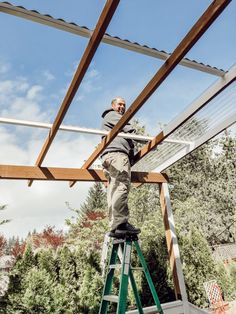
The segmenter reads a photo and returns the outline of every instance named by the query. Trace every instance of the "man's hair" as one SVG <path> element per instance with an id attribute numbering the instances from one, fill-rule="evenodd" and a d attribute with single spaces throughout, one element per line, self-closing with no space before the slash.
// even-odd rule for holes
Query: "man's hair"
<path id="1" fill-rule="evenodd" d="M 116 97 L 113 99 L 112 98 L 111 105 L 112 105 L 118 102 L 116 101 L 119 99 L 120 99 L 124 101 L 125 104 L 125 102 L 124 98 L 123 98 L 119 96 L 118 96 Z"/>

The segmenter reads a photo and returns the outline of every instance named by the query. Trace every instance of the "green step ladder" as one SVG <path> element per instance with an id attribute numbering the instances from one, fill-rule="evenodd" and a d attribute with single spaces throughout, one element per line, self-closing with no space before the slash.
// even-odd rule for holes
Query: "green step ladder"
<path id="1" fill-rule="evenodd" d="M 102 301 L 100 307 L 99 314 L 107 314 L 109 302 L 117 303 L 117 307 L 116 314 L 125 314 L 126 310 L 127 297 L 128 291 L 128 283 L 130 278 L 131 286 L 134 294 L 136 303 L 139 313 L 144 314 L 140 298 L 138 292 L 133 273 L 134 268 L 131 267 L 131 257 L 132 247 L 133 243 L 142 266 L 141 270 L 143 271 L 145 275 L 154 300 L 159 314 L 164 314 L 152 280 L 143 255 L 139 245 L 138 238 L 136 235 L 134 236 L 127 235 L 123 238 L 119 239 L 114 238 L 112 244 L 112 248 L 110 257 L 108 273 L 107 273 L 103 292 Z M 118 296 L 111 294 L 112 287 L 112 283 L 114 275 L 115 268 L 119 267 L 121 268 L 119 294 Z M 117 264 L 118 256 L 121 262 Z M 119 255 L 119 249 L 123 252 Z"/>

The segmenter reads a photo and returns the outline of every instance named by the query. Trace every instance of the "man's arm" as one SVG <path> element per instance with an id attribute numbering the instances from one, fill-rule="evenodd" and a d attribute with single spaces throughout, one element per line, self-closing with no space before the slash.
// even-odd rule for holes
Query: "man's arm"
<path id="1" fill-rule="evenodd" d="M 115 111 L 110 111 L 104 118 L 104 125 L 111 129 L 115 126 L 122 116 L 122 115 L 118 113 Z M 121 131 L 121 132 L 128 133 L 135 133 L 136 131 L 130 124 L 129 122 L 127 125 L 125 125 Z"/>

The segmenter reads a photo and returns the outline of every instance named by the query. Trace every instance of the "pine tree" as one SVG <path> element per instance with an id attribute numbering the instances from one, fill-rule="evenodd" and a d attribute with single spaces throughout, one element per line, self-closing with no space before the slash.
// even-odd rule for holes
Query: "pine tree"
<path id="1" fill-rule="evenodd" d="M 106 193 L 104 190 L 104 188 L 101 182 L 95 182 L 93 186 L 89 189 L 88 195 L 85 202 L 81 205 L 80 210 L 84 214 L 88 212 L 93 211 L 97 209 L 101 210 L 105 210 L 106 208 Z"/>
<path id="2" fill-rule="evenodd" d="M 5 220 L 0 220 L 0 225 L 10 222 L 10 220 L 8 219 L 3 219 Z M 7 206 L 8 205 L 0 205 L 0 210 L 5 210 Z"/>

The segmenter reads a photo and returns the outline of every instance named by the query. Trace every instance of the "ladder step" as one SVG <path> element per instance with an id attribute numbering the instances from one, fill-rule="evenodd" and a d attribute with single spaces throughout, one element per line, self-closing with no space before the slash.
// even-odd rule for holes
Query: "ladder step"
<path id="1" fill-rule="evenodd" d="M 111 269 L 116 269 L 121 268 L 122 265 L 120 264 L 112 264 L 108 267 Z M 143 271 L 144 270 L 143 267 L 131 267 L 132 270 L 138 270 Z"/>
<path id="2" fill-rule="evenodd" d="M 119 264 L 112 264 L 108 267 L 111 269 L 119 268 L 123 265 Z"/>
<path id="3" fill-rule="evenodd" d="M 109 268 L 112 269 L 117 268 L 115 269 L 120 268 L 121 268 L 121 264 L 113 264 L 115 265 L 110 265 Z M 134 270 L 143 270 L 143 267 L 132 267 L 131 265 L 131 269 Z"/>
<path id="4" fill-rule="evenodd" d="M 116 295 L 104 295 L 103 298 L 103 300 L 113 302 L 118 303 L 119 299 L 118 301 L 118 296 Z"/>

